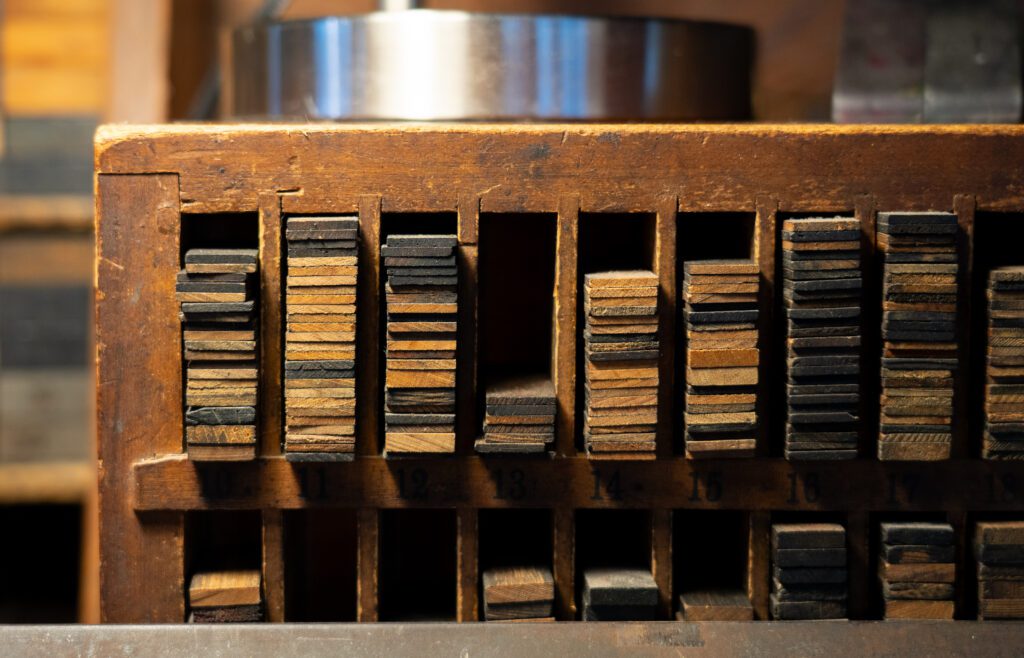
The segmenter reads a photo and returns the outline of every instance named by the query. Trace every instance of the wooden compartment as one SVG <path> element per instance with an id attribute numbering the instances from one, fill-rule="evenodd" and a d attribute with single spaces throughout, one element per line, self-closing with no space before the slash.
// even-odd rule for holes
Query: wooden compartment
<path id="1" fill-rule="evenodd" d="M 185 587 L 198 542 L 193 519 L 203 512 L 245 513 L 255 527 L 256 563 L 262 567 L 268 619 L 308 618 L 301 582 L 315 574 L 294 575 L 293 545 L 335 517 L 355 520 L 355 618 L 361 622 L 421 613 L 465 621 L 479 619 L 479 572 L 492 554 L 480 510 L 550 509 L 552 562 L 558 619 L 577 619 L 578 571 L 603 550 L 593 541 L 604 514 L 623 514 L 641 528 L 625 537 L 629 557 L 650 566 L 659 589 L 661 616 L 668 620 L 673 604 L 674 545 L 687 536 L 679 522 L 695 510 L 747 515 L 745 582 L 758 619 L 767 619 L 771 521 L 784 518 L 842 518 L 850 535 L 851 617 L 872 617 L 870 531 L 874 514 L 949 514 L 963 542 L 968 519 L 991 514 L 1019 515 L 1024 465 L 984 462 L 963 449 L 943 463 L 885 463 L 874 460 L 875 420 L 864 414 L 865 449 L 851 462 L 787 464 L 774 445 L 754 459 L 691 463 L 673 445 L 682 380 L 678 368 L 679 279 L 683 261 L 746 252 L 759 264 L 762 281 L 762 345 L 774 352 L 779 330 L 777 272 L 779 220 L 787 214 L 855 213 L 862 225 L 867 290 L 878 291 L 875 212 L 951 208 L 958 214 L 965 251 L 979 261 L 975 232 L 992 216 L 1014 227 L 1024 211 L 1024 176 L 1017 165 L 1024 141 L 1020 127 L 883 127 L 438 124 L 426 127 L 338 125 L 115 127 L 100 130 L 97 145 L 97 264 L 98 408 L 103 568 L 101 576 L 103 619 L 120 622 L 177 622 L 186 618 Z M 253 218 L 260 255 L 261 353 L 260 456 L 252 463 L 197 467 L 182 454 L 180 329 L 172 285 L 192 219 L 233 213 Z M 281 455 L 282 215 L 355 214 L 360 218 L 356 459 L 349 464 L 288 464 Z M 456 455 L 389 463 L 381 457 L 382 318 L 380 245 L 389 233 L 407 230 L 456 233 L 460 268 Z M 552 309 L 550 356 L 558 406 L 555 455 L 548 459 L 488 459 L 471 454 L 478 427 L 481 376 L 494 365 L 486 316 L 488 222 L 529 222 L 538 215 L 555 226 L 541 244 L 553 259 L 553 278 L 543 281 Z M 579 453 L 579 347 L 582 277 L 587 271 L 638 266 L 652 269 L 659 277 L 660 356 L 657 460 L 598 463 Z M 432 538 L 431 571 L 436 599 L 424 610 L 404 609 L 396 537 L 399 529 Z M 773 385 L 762 385 L 757 400 L 773 424 L 781 407 Z M 975 374 L 979 352 L 971 333 L 961 347 L 965 371 Z M 779 381 L 782 373 L 773 359 L 762 360 L 762 383 Z M 973 419 L 959 429 L 962 446 L 976 441 Z M 864 398 L 877 397 L 877 380 L 865 377 Z M 339 602 L 329 617 L 350 618 L 351 611 Z M 341 565 L 329 572 L 331 583 L 345 580 Z M 865 363 L 874 362 L 878 345 L 865 347 Z M 866 310 L 865 327 L 878 324 Z"/>

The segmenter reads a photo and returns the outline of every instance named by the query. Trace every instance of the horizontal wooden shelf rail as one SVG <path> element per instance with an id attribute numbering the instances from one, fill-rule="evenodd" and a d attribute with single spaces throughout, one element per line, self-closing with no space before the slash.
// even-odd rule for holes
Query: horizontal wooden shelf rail
<path id="1" fill-rule="evenodd" d="M 861 460 L 790 463 L 781 459 L 754 459 L 708 462 L 679 459 L 649 462 L 593 461 L 585 457 L 537 459 L 463 457 L 420 459 L 359 458 L 349 463 L 290 463 L 281 457 L 267 457 L 248 464 L 191 464 L 185 455 L 177 454 L 137 462 L 132 469 L 133 507 L 138 511 L 220 509 L 298 509 L 318 507 L 380 508 L 490 508 L 703 509 L 785 511 L 1015 511 L 1024 506 L 1024 470 L 1017 464 L 972 460 L 952 460 L 934 463 Z"/>

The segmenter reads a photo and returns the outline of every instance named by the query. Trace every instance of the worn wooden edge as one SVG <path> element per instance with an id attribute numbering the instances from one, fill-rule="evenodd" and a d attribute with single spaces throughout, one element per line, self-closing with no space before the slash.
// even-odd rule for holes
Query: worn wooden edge
<path id="1" fill-rule="evenodd" d="M 254 463 L 196 465 L 180 453 L 136 461 L 131 470 L 132 505 L 136 511 L 211 509 L 300 509 L 310 507 L 366 508 L 464 508 L 729 509 L 795 511 L 949 511 L 1018 511 L 1024 483 L 1021 465 L 970 459 L 935 462 L 887 462 L 860 460 L 793 464 L 782 459 L 753 459 L 706 462 L 682 459 L 647 461 L 594 462 L 583 456 L 542 459 L 467 457 L 392 460 L 361 456 L 351 463 L 291 464 L 281 457 L 260 457 Z M 499 482 L 515 469 L 521 472 L 525 487 L 514 499 Z"/>
<path id="2" fill-rule="evenodd" d="M 65 504 L 83 504 L 96 488 L 97 475 L 94 463 L 84 461 L 58 462 L 8 463 L 0 464 L 0 505 Z"/>

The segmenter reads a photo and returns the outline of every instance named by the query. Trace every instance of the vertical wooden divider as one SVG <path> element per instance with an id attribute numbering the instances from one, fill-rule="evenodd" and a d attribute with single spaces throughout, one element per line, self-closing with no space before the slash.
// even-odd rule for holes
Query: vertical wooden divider
<path id="1" fill-rule="evenodd" d="M 555 588 L 555 608 L 556 618 L 560 621 L 576 621 L 575 576 L 575 511 L 570 507 L 557 507 L 552 510 L 553 520 L 553 577 Z"/>
<path id="2" fill-rule="evenodd" d="M 651 562 L 652 574 L 659 590 L 659 601 L 660 615 L 662 619 L 672 619 L 673 605 L 673 573 L 672 550 L 673 520 L 673 510 L 655 509 L 650 511 L 652 536 L 651 551 Z"/>
<path id="3" fill-rule="evenodd" d="M 379 374 L 380 268 L 381 199 L 378 194 L 359 197 L 359 225 L 360 229 L 357 316 L 357 436 L 356 455 L 361 456 L 371 456 L 380 454 L 379 434 L 379 415 L 381 411 Z"/>
<path id="4" fill-rule="evenodd" d="M 766 197 L 758 197 L 755 201 L 755 242 L 753 246 L 754 258 L 760 270 L 761 284 L 759 310 L 759 334 L 758 345 L 760 350 L 757 403 L 758 431 L 756 453 L 757 457 L 768 457 L 775 447 L 771 445 L 772 429 L 783 425 L 776 423 L 771 410 L 771 394 L 776 387 L 772 383 L 777 375 L 781 377 L 783 371 L 777 371 L 784 361 L 784 356 L 773 351 L 782 344 L 773 331 L 775 327 L 774 319 L 776 284 L 776 249 L 778 200 Z M 785 414 L 784 408 L 780 413 Z"/>
<path id="5" fill-rule="evenodd" d="M 456 453 L 460 455 L 471 455 L 474 451 L 473 445 L 478 433 L 476 404 L 477 398 L 477 311 L 479 302 L 478 245 L 480 198 L 474 195 L 460 195 L 458 200 L 459 284 L 458 298 L 457 363 Z"/>
<path id="6" fill-rule="evenodd" d="M 771 513 L 766 511 L 753 511 L 748 514 L 748 557 L 747 562 L 746 585 L 748 597 L 753 607 L 755 619 L 760 620 L 766 620 L 770 619 L 769 610 L 770 551 Z"/>
<path id="7" fill-rule="evenodd" d="M 258 201 L 259 227 L 259 270 L 260 328 L 259 341 L 261 357 L 259 366 L 260 386 L 259 404 L 260 436 L 259 455 L 277 455 L 282 453 L 283 421 L 282 360 L 284 352 L 283 308 L 284 304 L 283 283 L 285 266 L 283 252 L 284 221 L 282 217 L 280 198 L 276 193 L 262 193 Z"/>
<path id="8" fill-rule="evenodd" d="M 287 585 L 285 581 L 284 514 L 282 510 L 267 510 L 262 511 L 262 579 L 267 622 L 284 622 L 286 618 L 285 599 L 285 590 Z"/>
<path id="9" fill-rule="evenodd" d="M 677 223 L 679 200 L 677 196 L 667 196 L 656 201 L 656 226 L 654 268 L 659 280 L 659 297 L 658 301 L 660 358 L 659 363 L 659 394 L 658 399 L 656 453 L 658 459 L 671 458 L 675 449 L 674 432 L 676 418 L 682 414 L 682 407 L 676 403 L 682 396 L 675 393 L 675 366 L 677 299 L 676 253 Z M 656 533 L 659 526 L 654 525 Z"/>
<path id="10" fill-rule="evenodd" d="M 949 513 L 948 519 L 954 531 L 955 559 L 954 602 L 955 608 L 954 615 L 956 619 L 976 619 L 977 584 L 975 563 L 973 557 L 973 543 L 971 534 L 970 515 L 965 512 Z"/>
<path id="11" fill-rule="evenodd" d="M 872 195 L 858 195 L 854 201 L 855 218 L 859 221 L 861 229 L 862 279 L 861 313 L 861 346 L 860 351 L 861 363 L 860 386 L 861 391 L 859 412 L 861 429 L 858 444 L 858 456 L 863 459 L 876 459 L 879 419 L 880 370 L 882 305 L 881 262 L 877 248 L 877 214 L 876 201 Z"/>
<path id="12" fill-rule="evenodd" d="M 356 617 L 358 622 L 379 622 L 379 598 L 380 528 L 380 512 L 376 509 L 358 509 L 357 514 L 357 601 Z"/>
<path id="13" fill-rule="evenodd" d="M 958 218 L 960 233 L 958 244 L 958 253 L 961 270 L 958 291 L 958 303 L 957 323 L 960 333 L 957 350 L 958 367 L 955 379 L 954 431 L 951 458 L 966 458 L 974 454 L 980 454 L 980 446 L 971 444 L 972 428 L 977 425 L 977 436 L 981 436 L 981 423 L 970 418 L 968 385 L 971 368 L 970 356 L 971 332 L 971 296 L 974 261 L 974 240 L 976 201 L 974 195 L 956 194 L 953 201 L 954 211 Z M 983 309 L 985 303 L 981 301 Z"/>
<path id="14" fill-rule="evenodd" d="M 185 557 L 184 514 L 179 512 L 135 513 L 132 501 L 132 464 L 142 458 L 183 452 L 183 421 L 181 330 L 174 290 L 176 275 L 181 266 L 179 178 L 175 174 L 99 175 L 96 180 L 96 280 L 97 290 L 95 316 L 97 358 L 97 433 L 104 439 L 99 442 L 100 538 L 103 549 L 100 564 L 101 621 L 124 623 L 179 623 L 185 621 Z M 141 334 L 149 341 L 140 364 L 136 341 Z"/>
<path id="15" fill-rule="evenodd" d="M 576 339 L 579 215 L 579 196 L 560 197 L 558 204 L 555 275 L 554 324 L 552 357 L 554 361 L 552 369 L 553 380 L 557 401 L 557 415 L 555 449 L 557 456 L 574 456 L 577 451 L 575 440 L 576 413 Z"/>
<path id="16" fill-rule="evenodd" d="M 474 508 L 458 508 L 456 512 L 457 518 L 457 562 L 456 617 L 459 622 L 479 621 L 478 590 L 478 571 L 479 533 L 478 510 Z"/>
<path id="17" fill-rule="evenodd" d="M 848 618 L 853 619 L 867 619 L 871 606 L 870 595 L 872 591 L 872 581 L 877 573 L 871 568 L 870 531 L 870 514 L 865 511 L 852 511 L 847 516 L 846 530 L 847 540 L 848 584 Z"/>

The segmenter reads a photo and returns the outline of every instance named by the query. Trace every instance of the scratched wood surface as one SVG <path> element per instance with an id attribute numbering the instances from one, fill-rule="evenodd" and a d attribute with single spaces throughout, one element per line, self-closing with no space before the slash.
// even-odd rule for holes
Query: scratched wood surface
<path id="1" fill-rule="evenodd" d="M 104 620 L 182 622 L 192 540 L 187 519 L 197 514 L 259 510 L 264 595 L 270 621 L 289 620 L 288 516 L 306 508 L 356 508 L 355 619 L 380 620 L 383 510 L 449 508 L 456 514 L 451 544 L 458 553 L 453 620 L 479 619 L 480 509 L 552 509 L 550 532 L 558 619 L 575 619 L 577 580 L 576 510 L 648 509 L 644 547 L 660 592 L 660 610 L 667 619 L 675 600 L 673 542 L 676 509 L 748 510 L 746 586 L 758 618 L 767 618 L 769 525 L 780 515 L 832 515 L 855 528 L 854 573 L 870 577 L 869 530 L 879 515 L 908 512 L 945 515 L 965 529 L 975 514 L 1017 512 L 1024 497 L 1024 467 L 977 460 L 980 424 L 962 393 L 954 460 L 930 464 L 876 462 L 871 412 L 878 395 L 870 364 L 865 375 L 865 426 L 859 461 L 792 465 L 782 460 L 777 381 L 784 375 L 777 358 L 762 359 L 759 410 L 764 420 L 756 459 L 694 463 L 683 459 L 680 441 L 680 347 L 676 343 L 681 253 L 702 253 L 685 218 L 696 212 L 742 213 L 752 223 L 750 252 L 762 270 L 762 350 L 778 352 L 776 266 L 779 218 L 791 213 L 845 213 L 861 218 L 866 262 L 872 262 L 875 212 L 888 209 L 954 211 L 960 218 L 964 267 L 984 267 L 985 255 L 973 253 L 975 222 L 1024 217 L 1024 127 L 905 127 L 588 125 L 311 125 L 104 127 L 97 136 L 97 314 L 103 614 Z M 223 212 L 255 213 L 259 220 L 262 343 L 260 459 L 251 464 L 194 466 L 182 453 L 181 364 L 172 280 L 179 263 L 181 215 Z M 356 213 L 360 217 L 359 345 L 356 461 L 352 463 L 292 465 L 280 457 L 282 215 Z M 394 212 L 450 212 L 459 237 L 460 289 L 457 455 L 448 459 L 387 461 L 380 456 L 380 225 Z M 592 213 L 628 213 L 650 267 L 659 277 L 661 357 L 657 459 L 652 462 L 591 462 L 579 450 L 577 343 L 578 293 L 582 263 L 580 227 Z M 498 459 L 473 456 L 481 368 L 478 359 L 478 234 L 482 214 L 545 212 L 557 215 L 550 356 L 559 415 L 553 459 Z M 867 618 L 878 612 L 869 587 L 853 588 L 850 609 Z M 866 313 L 865 364 L 875 361 L 878 343 L 870 309 Z M 960 552 L 960 570 L 970 572 L 970 551 Z M 975 354 L 964 336 L 962 358 Z M 965 318 L 984 306 L 964 307 Z M 867 273 L 867 291 L 879 287 Z"/>

